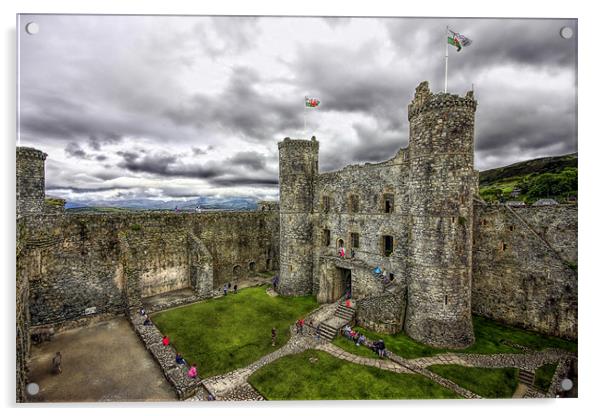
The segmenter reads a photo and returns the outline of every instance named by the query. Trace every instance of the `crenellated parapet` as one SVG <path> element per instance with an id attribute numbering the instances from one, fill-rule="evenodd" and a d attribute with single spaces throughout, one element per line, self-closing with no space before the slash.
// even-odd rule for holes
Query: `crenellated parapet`
<path id="1" fill-rule="evenodd" d="M 453 108 L 465 108 L 473 112 L 476 111 L 477 101 L 475 100 L 473 91 L 468 91 L 464 97 L 453 94 L 445 93 L 439 93 L 435 94 L 430 91 L 428 82 L 424 81 L 417 87 L 414 99 L 408 106 L 408 119 L 410 120 L 417 115 L 426 112 L 436 110 L 438 111 Z"/>

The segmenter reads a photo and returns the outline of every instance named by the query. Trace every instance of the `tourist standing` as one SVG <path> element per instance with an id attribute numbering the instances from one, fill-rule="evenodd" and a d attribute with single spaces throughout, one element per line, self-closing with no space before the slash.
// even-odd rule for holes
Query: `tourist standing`
<path id="1" fill-rule="evenodd" d="M 165 346 L 169 345 L 169 338 L 167 336 L 163 336 L 162 340 L 162 344 Z"/>
<path id="2" fill-rule="evenodd" d="M 271 334 L 272 346 L 275 346 L 277 333 L 275 327 L 273 327 L 271 331 Z"/>
<path id="3" fill-rule="evenodd" d="M 276 291 L 279 281 L 279 276 L 277 275 L 276 274 L 272 280 L 273 288 L 274 291 Z"/>
<path id="4" fill-rule="evenodd" d="M 57 374 L 61 374 L 62 372 L 62 356 L 60 352 L 56 352 L 56 353 L 52 360 L 52 369 L 53 373 Z"/>
<path id="5" fill-rule="evenodd" d="M 233 290 L 234 288 L 234 293 L 237 293 L 237 284 L 235 284 Z"/>
<path id="6" fill-rule="evenodd" d="M 224 296 L 226 296 L 228 291 L 228 287 L 227 284 L 224 284 L 223 290 Z"/>
<path id="7" fill-rule="evenodd" d="M 188 377 L 191 378 L 196 378 L 197 376 L 197 367 L 196 363 L 192 365 L 188 371 Z"/>

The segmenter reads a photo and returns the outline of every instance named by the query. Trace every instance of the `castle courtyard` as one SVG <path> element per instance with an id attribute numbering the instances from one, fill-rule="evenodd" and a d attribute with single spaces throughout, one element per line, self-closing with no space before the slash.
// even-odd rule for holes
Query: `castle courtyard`
<path id="1" fill-rule="evenodd" d="M 95 402 L 118 401 L 157 401 L 176 400 L 177 397 L 156 363 L 133 332 L 127 318 L 118 317 L 89 326 L 68 330 L 55 335 L 52 341 L 32 346 L 30 366 L 30 380 L 38 384 L 41 390 L 38 394 L 30 397 L 30 402 Z M 57 375 L 51 372 L 52 358 L 59 350 L 63 356 L 62 373 Z"/>
<path id="2" fill-rule="evenodd" d="M 185 400 L 206 401 L 210 392 L 218 400 L 313 400 L 387 399 L 547 397 L 558 383 L 560 374 L 571 373 L 570 363 L 576 359 L 577 343 L 503 325 L 481 317 L 474 317 L 475 342 L 471 347 L 461 350 L 434 348 L 413 340 L 403 332 L 391 335 L 371 331 L 358 326 L 353 328 L 371 340 L 384 339 L 388 353 L 386 358 L 338 333 L 330 339 L 329 334 L 317 326 L 317 322 L 333 322 L 344 305 L 338 302 L 319 306 L 313 297 L 280 297 L 267 285 L 246 288 L 224 296 L 216 291 L 215 298 L 161 311 L 151 314 L 153 325 L 145 326 L 138 315 L 114 318 L 84 327 L 60 331 L 51 341 L 32 346 L 29 379 L 40 386 L 40 392 L 29 400 L 33 402 L 145 401 Z M 199 381 L 192 385 L 174 375 L 173 353 L 177 350 L 187 361 L 184 371 L 194 360 L 198 365 Z M 63 356 L 63 374 L 55 375 L 50 372 L 52 357 L 58 350 Z M 165 294 L 163 304 L 155 297 L 155 308 L 183 298 L 184 291 Z M 277 345 L 271 346 L 270 328 L 278 327 Z M 305 318 L 304 330 L 300 333 L 294 324 L 298 318 Z M 170 346 L 160 345 L 162 334 L 170 337 Z"/>

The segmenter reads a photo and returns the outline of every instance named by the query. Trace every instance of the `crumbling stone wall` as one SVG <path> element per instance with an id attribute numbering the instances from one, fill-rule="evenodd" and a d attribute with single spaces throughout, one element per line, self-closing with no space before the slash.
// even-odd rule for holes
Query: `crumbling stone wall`
<path id="1" fill-rule="evenodd" d="M 25 219 L 31 234 L 23 264 L 30 281 L 30 297 L 29 304 L 33 325 L 52 324 L 98 314 L 122 313 L 125 309 L 138 307 L 144 297 L 191 286 L 198 294 L 206 294 L 223 283 L 247 276 L 252 268 L 259 273 L 277 267 L 278 243 L 278 213 L 270 212 L 169 213 L 66 214 L 60 215 L 41 215 Z M 234 276 L 235 265 L 241 269 L 240 276 Z"/>
<path id="2" fill-rule="evenodd" d="M 203 214 L 190 214 L 187 227 L 202 241 L 213 257 L 214 287 L 219 287 L 228 282 L 235 284 L 238 280 L 256 272 L 272 271 L 277 269 L 278 244 L 278 212 L 214 212 Z"/>
<path id="3" fill-rule="evenodd" d="M 479 205 L 475 206 L 474 230 L 475 240 L 473 259 L 473 269 L 472 306 L 473 312 L 507 324 L 569 339 L 577 339 L 577 274 L 576 270 L 577 248 L 577 207 L 564 205 L 535 207 L 509 207 L 501 205 Z"/>
<path id="4" fill-rule="evenodd" d="M 29 306 L 33 325 L 51 324 L 80 318 L 87 315 L 122 312 L 125 306 L 123 273 L 119 261 L 119 245 L 117 234 L 121 222 L 110 216 L 70 215 L 42 216 L 34 218 L 26 218 L 30 237 L 27 244 L 27 253 L 24 262 L 30 285 Z"/>

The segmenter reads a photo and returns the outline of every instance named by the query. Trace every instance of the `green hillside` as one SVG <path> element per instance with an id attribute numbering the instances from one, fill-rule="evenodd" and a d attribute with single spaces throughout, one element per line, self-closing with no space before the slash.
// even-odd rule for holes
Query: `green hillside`
<path id="1" fill-rule="evenodd" d="M 539 158 L 513 164 L 508 166 L 487 170 L 480 173 L 480 197 L 489 202 L 515 200 L 519 200 L 530 203 L 542 198 L 554 199 L 561 203 L 577 198 L 578 166 L 577 152 L 563 156 Z M 513 190 L 520 189 L 519 195 L 511 195 Z"/>

